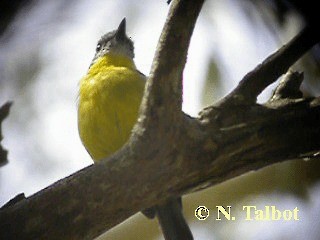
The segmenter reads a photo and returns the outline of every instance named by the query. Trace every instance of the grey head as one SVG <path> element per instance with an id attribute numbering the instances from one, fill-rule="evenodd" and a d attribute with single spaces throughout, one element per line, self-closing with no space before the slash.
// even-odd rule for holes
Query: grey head
<path id="1" fill-rule="evenodd" d="M 133 42 L 126 34 L 126 19 L 124 18 L 121 22 L 116 30 L 109 32 L 101 37 L 101 38 L 98 42 L 96 49 L 96 52 L 94 58 L 91 63 L 93 63 L 100 57 L 104 56 L 105 54 L 110 53 L 117 55 L 123 55 L 128 57 L 132 59 L 134 58 L 134 47 Z"/>

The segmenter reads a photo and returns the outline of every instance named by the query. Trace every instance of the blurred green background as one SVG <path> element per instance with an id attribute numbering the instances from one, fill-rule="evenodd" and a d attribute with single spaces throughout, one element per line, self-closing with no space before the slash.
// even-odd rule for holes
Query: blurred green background
<path id="1" fill-rule="evenodd" d="M 30 195 L 60 179 L 92 163 L 91 159 L 84 149 L 78 137 L 76 115 L 78 82 L 86 72 L 94 54 L 96 43 L 101 35 L 116 28 L 123 17 L 127 18 L 127 33 L 135 41 L 136 65 L 144 74 L 148 74 L 156 47 L 169 7 L 164 0 L 137 1 L 121 0 L 72 0 L 25 1 L 3 1 L 0 5 L 0 105 L 9 100 L 15 101 L 10 114 L 3 124 L 4 139 L 2 143 L 9 152 L 9 163 L 0 169 L 0 204 L 2 205 L 20 192 Z M 184 196 L 184 211 L 196 239 L 320 239 L 320 202 L 319 163 L 315 161 L 292 161 L 274 165 L 257 172 L 247 174 L 206 190 Z M 207 0 L 198 20 L 192 39 L 184 76 L 183 110 L 194 117 L 204 107 L 209 105 L 229 92 L 244 75 L 291 38 L 301 29 L 306 21 L 314 21 L 311 14 L 294 1 Z M 262 208 L 266 205 L 275 205 L 280 210 L 299 208 L 300 221 L 278 221 L 250 222 L 238 219 L 234 221 L 215 221 L 216 205 L 231 206 L 234 214 L 239 217 L 243 205 L 256 205 Z M 98 239 L 162 239 L 156 220 L 147 220 L 142 214 L 138 213 Z M 316 95 L 320 93 L 319 72 L 319 48 L 314 48 L 311 54 L 303 58 L 293 69 L 305 71 L 305 81 L 302 87 L 305 95 Z M 198 221 L 194 215 L 194 211 L 201 204 L 210 209 L 212 215 L 205 221 Z M 267 100 L 276 85 L 272 84 L 258 97 L 261 103 Z M 16 14 L 9 14 L 17 8 Z"/>

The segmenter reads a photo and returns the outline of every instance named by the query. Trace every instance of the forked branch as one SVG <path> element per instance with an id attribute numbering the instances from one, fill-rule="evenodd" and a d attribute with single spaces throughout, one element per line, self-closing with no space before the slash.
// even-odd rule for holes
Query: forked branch
<path id="1" fill-rule="evenodd" d="M 10 205 L 0 210 L 0 239 L 92 239 L 123 221 L 140 210 L 156 205 L 169 197 L 180 195 L 216 184 L 245 173 L 277 162 L 308 157 L 315 158 L 320 150 L 320 98 L 303 99 L 298 95 L 283 95 L 283 90 L 276 92 L 277 97 L 265 105 L 256 104 L 255 99 L 260 92 L 282 74 L 302 55 L 318 41 L 308 29 L 301 33 L 297 38 L 270 57 L 242 80 L 237 88 L 226 98 L 219 103 L 203 110 L 198 118 L 187 117 L 181 110 L 181 78 L 191 34 L 202 4 L 200 1 L 182 0 L 173 2 L 158 48 L 146 90 L 139 122 L 129 143 L 115 155 L 57 182 L 32 196 Z M 300 84 L 292 85 L 296 88 Z"/>

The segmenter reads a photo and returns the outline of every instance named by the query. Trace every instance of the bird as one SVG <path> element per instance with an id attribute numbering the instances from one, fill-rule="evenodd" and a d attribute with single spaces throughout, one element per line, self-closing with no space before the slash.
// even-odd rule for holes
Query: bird
<path id="1" fill-rule="evenodd" d="M 131 134 L 133 127 L 137 120 L 147 77 L 139 71 L 136 66 L 134 60 L 134 45 L 132 40 L 126 35 L 126 18 L 124 18 L 119 25 L 117 29 L 107 33 L 101 37 L 97 44 L 94 57 L 85 76 L 81 79 L 79 84 L 78 105 L 78 129 L 80 138 L 84 146 L 95 163 L 110 156 L 122 147 L 128 140 Z M 188 225 L 185 220 L 182 211 L 181 197 L 180 199 L 170 199 L 160 206 L 155 206 L 142 212 L 149 218 L 157 217 L 166 240 L 191 240 L 193 237 Z"/>

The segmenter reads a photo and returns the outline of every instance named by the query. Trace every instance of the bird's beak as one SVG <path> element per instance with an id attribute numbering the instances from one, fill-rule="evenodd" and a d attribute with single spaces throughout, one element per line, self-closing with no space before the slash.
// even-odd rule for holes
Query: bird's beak
<path id="1" fill-rule="evenodd" d="M 116 31 L 115 36 L 117 40 L 122 40 L 126 38 L 126 18 L 124 18 L 119 25 L 118 29 Z"/>

